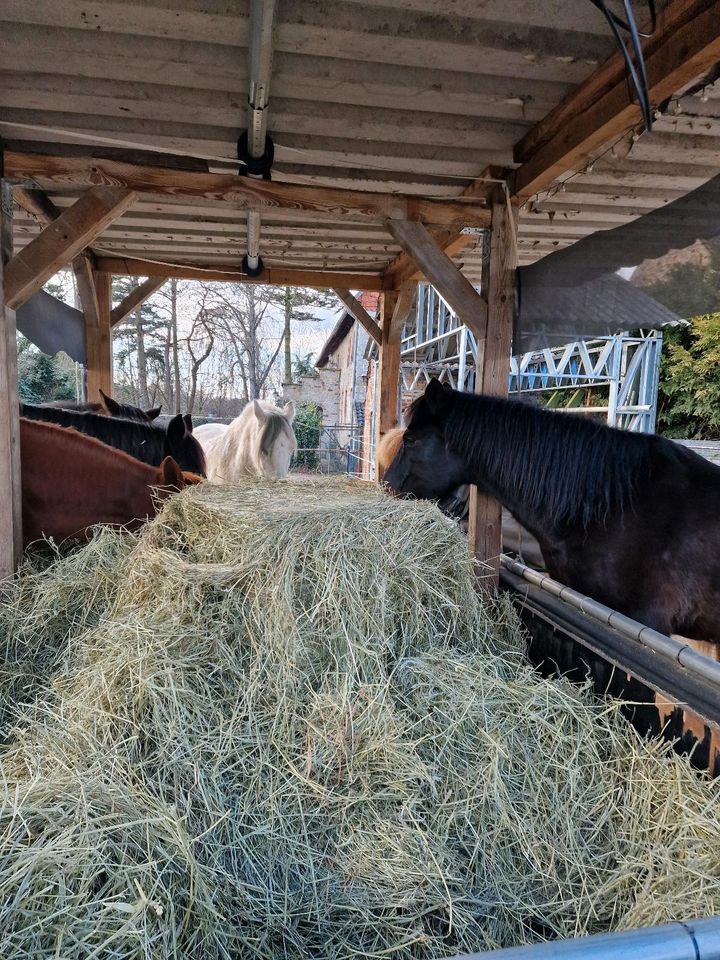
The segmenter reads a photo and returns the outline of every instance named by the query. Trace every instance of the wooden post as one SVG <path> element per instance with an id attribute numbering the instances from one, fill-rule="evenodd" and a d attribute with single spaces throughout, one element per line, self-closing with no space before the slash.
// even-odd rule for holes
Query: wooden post
<path id="1" fill-rule="evenodd" d="M 492 215 L 488 255 L 483 258 L 483 288 L 488 306 L 487 334 L 484 342 L 479 342 L 475 384 L 476 392 L 494 396 L 507 397 L 514 314 L 515 243 L 516 220 L 501 189 L 492 197 Z M 497 587 L 500 567 L 499 557 L 502 545 L 502 512 L 500 502 L 472 487 L 470 498 L 469 530 L 468 534 L 471 553 L 478 559 L 488 563 L 494 572 L 491 577 L 483 576 L 483 585 L 493 588 Z"/>
<path id="2" fill-rule="evenodd" d="M 94 300 L 97 306 L 96 312 L 85 310 L 84 302 L 86 347 L 86 397 L 92 401 L 97 399 L 101 388 L 107 395 L 112 396 L 113 388 L 112 364 L 111 295 L 111 274 L 92 270 L 91 281 L 94 291 Z"/>
<path id="3" fill-rule="evenodd" d="M 6 578 L 12 575 L 19 561 L 22 551 L 22 502 L 18 397 L 17 384 L 17 358 L 15 313 L 5 305 L 4 290 L 4 266 L 12 257 L 12 194 L 9 184 L 0 182 L 0 427 L 0 578 Z"/>
<path id="4" fill-rule="evenodd" d="M 401 329 L 397 328 L 393 329 L 392 320 L 398 295 L 398 291 L 386 291 L 380 297 L 382 339 L 379 351 L 379 371 L 378 386 L 379 398 L 375 398 L 378 404 L 377 413 L 376 449 L 381 438 L 390 430 L 397 426 L 399 421 L 399 390 Z M 376 480 L 382 480 L 380 473 L 376 469 Z"/>

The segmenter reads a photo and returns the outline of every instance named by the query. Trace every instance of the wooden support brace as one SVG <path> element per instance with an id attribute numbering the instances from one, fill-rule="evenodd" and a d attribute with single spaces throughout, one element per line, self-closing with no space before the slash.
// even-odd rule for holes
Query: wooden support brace
<path id="1" fill-rule="evenodd" d="M 136 196 L 132 192 L 120 187 L 93 187 L 51 223 L 7 264 L 4 280 L 6 304 L 14 309 L 21 305 L 47 281 L 59 269 L 71 261 L 115 220 L 131 206 Z"/>
<path id="2" fill-rule="evenodd" d="M 93 270 L 90 279 L 94 292 L 93 300 L 96 305 L 96 314 L 92 313 L 83 306 L 85 318 L 86 354 L 86 395 L 89 400 L 97 400 L 100 388 L 110 397 L 113 391 L 112 364 L 111 295 L 112 275 Z"/>
<path id="3" fill-rule="evenodd" d="M 17 386 L 17 359 L 15 313 L 4 303 L 3 284 L 4 267 L 12 255 L 12 197 L 9 185 L 0 183 L 0 429 L 0 578 L 4 579 L 12 575 L 20 559 L 22 551 L 22 502 L 18 397 Z"/>
<path id="4" fill-rule="evenodd" d="M 479 342 L 475 384 L 477 392 L 487 395 L 507 397 L 514 316 L 514 285 L 516 262 L 516 218 L 502 191 L 497 189 L 493 195 L 491 228 L 489 242 L 489 255 L 483 258 L 483 288 L 486 292 L 488 308 L 487 337 Z M 500 502 L 473 487 L 470 495 L 469 546 L 472 555 L 490 566 L 492 573 L 488 578 L 483 570 L 483 585 L 494 589 L 498 584 L 502 543 L 502 516 Z"/>
<path id="5" fill-rule="evenodd" d="M 397 291 L 387 291 L 380 297 L 382 340 L 379 352 L 379 393 L 376 423 L 376 446 L 386 433 L 397 426 L 399 422 L 399 387 L 400 365 L 400 329 L 393 329 L 392 320 L 398 297 Z M 383 480 L 378 470 L 377 481 Z"/>
<path id="6" fill-rule="evenodd" d="M 449 258 L 438 246 L 429 230 L 422 223 L 392 220 L 387 222 L 387 228 L 396 240 L 413 259 L 424 274 L 458 316 L 460 320 L 473 332 L 478 339 L 484 339 L 487 321 L 487 304 Z"/>
<path id="7" fill-rule="evenodd" d="M 256 277 L 250 277 L 239 269 L 228 269 L 162 262 L 148 258 L 101 257 L 97 258 L 98 269 L 116 275 L 144 277 L 161 277 L 165 279 L 191 279 L 215 282 L 311 287 L 321 289 L 338 287 L 380 291 L 386 288 L 386 283 L 379 274 L 355 273 L 310 270 L 276 267 L 268 268 Z M 388 281 L 387 288 L 392 289 L 392 283 Z"/>
<path id="8" fill-rule="evenodd" d="M 334 292 L 345 305 L 348 311 L 355 320 L 362 325 L 376 343 L 381 344 L 382 340 L 382 335 L 380 327 L 367 312 L 360 302 L 353 296 L 349 290 L 341 287 L 334 287 Z"/>
<path id="9" fill-rule="evenodd" d="M 417 283 L 410 281 L 405 281 L 398 290 L 390 325 L 390 330 L 388 335 L 389 339 L 393 340 L 402 336 L 402 330 L 407 319 L 414 307 L 417 295 Z"/>
<path id="10" fill-rule="evenodd" d="M 167 278 L 162 278 L 150 277 L 128 294 L 111 312 L 111 326 L 113 327 L 121 322 L 133 311 L 143 304 L 149 297 L 163 286 Z"/>

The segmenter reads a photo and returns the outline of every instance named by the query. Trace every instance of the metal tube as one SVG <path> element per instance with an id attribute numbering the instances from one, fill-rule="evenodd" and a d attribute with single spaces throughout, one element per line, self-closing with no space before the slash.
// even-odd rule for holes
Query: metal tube
<path id="1" fill-rule="evenodd" d="M 274 32 L 277 8 L 275 0 L 251 0 L 250 20 L 248 119 L 248 150 L 252 158 L 259 159 L 264 155 L 266 143 L 267 119 L 272 68 Z M 257 270 L 259 264 L 260 214 L 256 211 L 249 211 L 247 219 L 247 262 L 250 270 Z"/>
<path id="2" fill-rule="evenodd" d="M 251 0 L 250 19 L 249 80 L 248 113 L 248 148 L 252 157 L 259 158 L 264 154 L 267 125 L 267 108 L 269 101 L 273 53 L 273 39 L 276 14 L 276 0 Z"/>
<path id="3" fill-rule="evenodd" d="M 624 932 L 600 935 L 480 953 L 453 958 L 453 960 L 540 960 L 627 960 L 720 960 L 720 918 L 711 918 Z"/>
<path id="4" fill-rule="evenodd" d="M 691 647 L 646 626 L 554 580 L 546 574 L 538 572 L 503 554 L 502 563 L 507 569 L 528 582 L 555 596 L 589 616 L 605 624 L 629 639 L 637 641 L 664 658 L 679 663 L 690 672 L 720 687 L 720 664 L 694 651 Z"/>

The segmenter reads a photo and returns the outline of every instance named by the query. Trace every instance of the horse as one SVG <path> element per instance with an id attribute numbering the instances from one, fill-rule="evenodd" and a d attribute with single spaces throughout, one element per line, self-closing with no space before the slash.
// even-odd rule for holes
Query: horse
<path id="1" fill-rule="evenodd" d="M 462 484 L 473 484 L 497 499 L 538 539 L 550 576 L 662 633 L 720 643 L 720 469 L 689 449 L 661 437 L 617 430 L 595 422 L 509 400 L 458 392 L 433 380 L 410 408 L 402 444 L 383 480 L 395 493 L 440 501 Z"/>
<path id="2" fill-rule="evenodd" d="M 58 542 L 85 535 L 87 528 L 100 523 L 118 525 L 132 530 L 157 512 L 159 502 L 175 490 L 201 482 L 202 478 L 192 473 L 183 473 L 171 457 L 166 457 L 159 466 L 150 466 L 89 436 L 52 424 L 23 418 L 20 422 L 23 539 L 25 545 L 49 536 Z"/>
<path id="3" fill-rule="evenodd" d="M 297 448 L 297 443 L 292 427 L 295 411 L 294 402 L 288 402 L 282 410 L 266 401 L 254 400 L 243 409 L 240 415 L 221 431 L 216 428 L 225 425 L 209 424 L 197 428 L 197 437 L 203 445 L 207 463 L 207 475 L 210 482 L 221 483 L 237 481 L 243 476 L 284 477 L 288 474 L 291 460 Z"/>
<path id="4" fill-rule="evenodd" d="M 45 402 L 40 406 L 71 410 L 77 412 L 90 412 L 117 418 L 136 420 L 143 422 L 152 422 L 159 416 L 162 410 L 162 406 L 155 407 L 145 410 L 130 404 L 119 403 L 99 389 L 102 402 L 82 402 L 66 400 L 58 400 Z"/>
<path id="5" fill-rule="evenodd" d="M 515 519 L 506 509 L 502 510 L 502 541 L 503 549 L 515 553 L 524 563 L 542 570 L 546 568 L 540 547 L 535 538 L 523 527 Z M 463 533 L 467 534 L 469 527 L 470 497 L 470 485 L 463 484 L 452 491 L 438 503 L 439 509 L 447 516 L 455 520 Z M 401 447 L 404 433 L 404 428 L 393 428 L 380 439 L 376 453 L 376 463 L 379 476 L 384 476 Z"/>
<path id="6" fill-rule="evenodd" d="M 182 470 L 205 476 L 205 460 L 202 447 L 192 434 L 192 422 L 189 416 L 175 415 L 166 426 L 144 422 L 103 416 L 98 414 L 44 406 L 20 405 L 20 416 L 30 419 L 53 423 L 63 427 L 68 427 L 95 438 L 130 455 L 150 465 L 158 466 L 166 456 L 172 457 Z"/>

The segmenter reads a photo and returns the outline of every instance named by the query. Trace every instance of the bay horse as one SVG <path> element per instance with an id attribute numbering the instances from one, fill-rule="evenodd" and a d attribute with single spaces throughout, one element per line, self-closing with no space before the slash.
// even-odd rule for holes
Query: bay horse
<path id="1" fill-rule="evenodd" d="M 65 400 L 48 401 L 39 405 L 46 407 L 64 409 L 80 412 L 90 412 L 117 418 L 136 420 L 143 422 L 152 422 L 159 416 L 162 410 L 162 406 L 151 408 L 147 410 L 132 405 L 118 402 L 99 389 L 101 401 L 88 401 L 84 402 Z"/>
<path id="2" fill-rule="evenodd" d="M 266 401 L 252 400 L 229 425 L 208 424 L 197 427 L 196 436 L 203 446 L 207 462 L 207 474 L 209 481 L 217 483 L 235 482 L 244 476 L 281 477 L 287 476 L 292 458 L 297 448 L 297 443 L 292 427 L 295 411 L 294 403 L 290 401 L 282 409 Z"/>
<path id="3" fill-rule="evenodd" d="M 458 392 L 432 379 L 423 395 L 410 406 L 401 446 L 384 479 L 393 492 L 439 501 L 463 484 L 473 484 L 500 501 L 539 542 L 550 576 L 665 634 L 720 643 L 720 468 L 679 444 L 657 436 L 620 431 L 583 418 L 537 408 L 521 402 Z"/>
<path id="4" fill-rule="evenodd" d="M 150 465 L 158 466 L 165 457 L 171 456 L 182 470 L 205 476 L 205 460 L 202 448 L 192 433 L 192 422 L 190 418 L 177 415 L 170 420 L 167 426 L 144 422 L 104 416 L 90 412 L 83 412 L 54 407 L 20 404 L 20 415 L 25 418 L 47 422 L 74 429 L 81 433 L 91 436 Z"/>
<path id="5" fill-rule="evenodd" d="M 201 482 L 202 478 L 192 473 L 183 473 L 171 457 L 165 458 L 159 466 L 150 466 L 89 436 L 52 424 L 29 420 L 23 417 L 20 421 L 23 538 L 25 546 L 45 536 L 60 542 L 72 537 L 83 536 L 87 528 L 100 523 L 118 525 L 132 529 L 157 512 L 159 501 L 187 485 Z"/>

